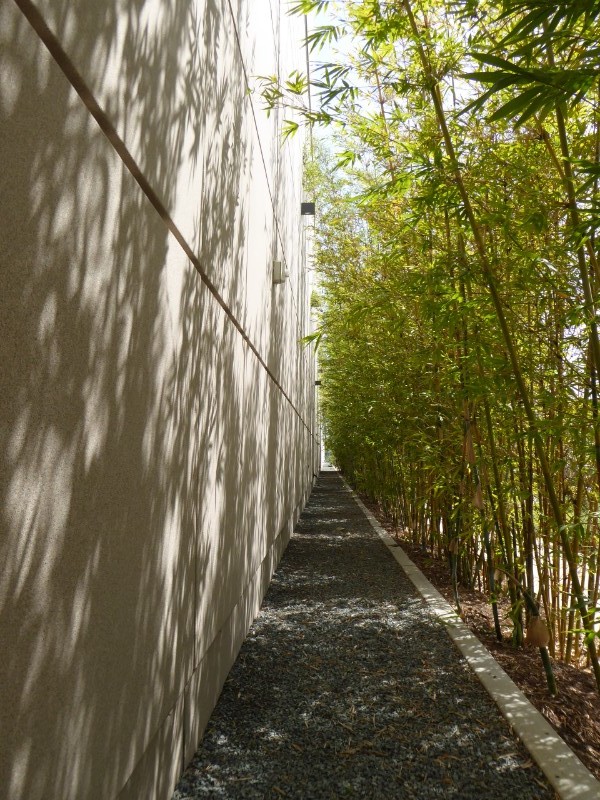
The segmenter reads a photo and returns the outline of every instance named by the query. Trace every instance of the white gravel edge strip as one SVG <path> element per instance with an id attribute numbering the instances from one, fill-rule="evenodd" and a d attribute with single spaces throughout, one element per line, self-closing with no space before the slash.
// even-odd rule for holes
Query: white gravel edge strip
<path id="1" fill-rule="evenodd" d="M 434 614 L 445 626 L 451 638 L 511 726 L 562 800 L 600 800 L 600 784 L 544 718 L 519 689 L 491 654 L 462 621 L 453 609 L 396 542 L 389 536 L 340 474 L 345 485 L 376 531 Z"/>

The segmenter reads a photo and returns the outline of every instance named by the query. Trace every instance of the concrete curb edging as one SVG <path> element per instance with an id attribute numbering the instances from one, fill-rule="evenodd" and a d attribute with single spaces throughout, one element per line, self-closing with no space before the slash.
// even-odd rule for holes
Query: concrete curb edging
<path id="1" fill-rule="evenodd" d="M 600 783 L 591 773 L 533 705 L 528 700 L 485 647 L 462 621 L 455 611 L 401 548 L 384 530 L 340 474 L 345 485 L 383 542 L 426 602 L 432 612 L 444 625 L 450 637 L 480 681 L 562 800 L 600 800 Z"/>

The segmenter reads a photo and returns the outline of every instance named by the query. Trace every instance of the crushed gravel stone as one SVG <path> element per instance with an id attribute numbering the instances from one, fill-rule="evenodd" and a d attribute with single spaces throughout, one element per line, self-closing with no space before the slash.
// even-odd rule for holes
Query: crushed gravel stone
<path id="1" fill-rule="evenodd" d="M 176 787 L 173 800 L 208 798 L 291 798 L 306 800 L 325 798 L 381 798 L 483 800 L 550 800 L 555 794 L 450 640 L 441 624 L 430 616 L 426 606 L 384 546 L 337 474 L 322 472 L 273 579 L 260 612 L 227 679 L 198 751 Z"/>

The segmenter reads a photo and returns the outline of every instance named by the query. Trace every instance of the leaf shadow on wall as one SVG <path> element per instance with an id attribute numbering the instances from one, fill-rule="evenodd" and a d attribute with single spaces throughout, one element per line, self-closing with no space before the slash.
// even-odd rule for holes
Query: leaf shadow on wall
<path id="1" fill-rule="evenodd" d="M 249 536 L 264 518 L 264 466 L 274 442 L 255 439 L 248 421 L 264 401 L 267 415 L 274 395 L 255 374 L 245 347 L 97 126 L 15 7 L 2 9 L 2 56 L 9 69 L 3 73 L 1 151 L 7 154 L 1 182 L 5 221 L 0 237 L 2 317 L 0 360 L 4 368 L 2 396 L 2 630 L 3 740 L 0 782 L 12 797 L 108 798 L 116 795 L 177 700 L 216 628 L 226 616 L 230 582 L 246 580 L 264 554 L 265 535 Z M 81 74 L 101 73 L 105 65 L 98 52 L 110 53 L 120 25 L 126 25 L 122 77 L 133 93 L 107 105 L 109 113 L 126 117 L 128 101 L 135 104 L 138 160 L 167 209 L 176 208 L 176 175 L 190 163 L 200 169 L 194 245 L 215 270 L 226 269 L 230 278 L 221 284 L 235 306 L 243 297 L 245 210 L 240 188 L 249 149 L 242 122 L 247 111 L 241 64 L 235 62 L 226 77 L 213 70 L 222 42 L 226 3 L 207 0 L 195 57 L 201 92 L 185 73 L 193 31 L 200 26 L 191 0 L 176 0 L 163 6 L 160 37 L 149 37 L 141 24 L 143 1 L 124 9 L 72 5 L 71 30 Z M 210 137 L 210 164 L 193 154 Z M 219 106 L 230 96 L 231 117 L 224 120 Z M 221 130 L 197 121 L 220 120 Z M 179 739 L 168 743 L 173 750 L 184 747 Z M 167 749 L 156 758 L 172 761 Z"/>

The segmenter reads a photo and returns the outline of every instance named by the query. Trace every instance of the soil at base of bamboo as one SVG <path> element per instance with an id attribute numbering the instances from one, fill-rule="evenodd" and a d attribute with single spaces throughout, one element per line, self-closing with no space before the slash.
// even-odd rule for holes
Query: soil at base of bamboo
<path id="1" fill-rule="evenodd" d="M 483 593 L 460 586 L 459 591 L 463 620 L 492 653 L 496 659 L 530 701 L 543 715 L 591 772 L 600 780 L 600 699 L 591 672 L 551 659 L 559 693 L 555 699 L 549 694 L 538 649 L 529 647 L 517 649 L 511 643 L 512 624 L 507 615 L 510 605 L 506 599 L 500 599 L 499 610 L 505 639 L 502 643 L 496 640 L 490 603 Z M 447 563 L 432 557 L 398 532 L 379 506 L 362 496 L 362 500 L 376 517 L 384 529 L 399 542 L 408 555 L 447 600 L 454 606 L 450 572 Z"/>

